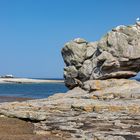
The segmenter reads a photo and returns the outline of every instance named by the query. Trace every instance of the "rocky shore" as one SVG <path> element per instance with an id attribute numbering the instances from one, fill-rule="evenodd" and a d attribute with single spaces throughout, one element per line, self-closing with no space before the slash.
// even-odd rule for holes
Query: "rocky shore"
<path id="1" fill-rule="evenodd" d="M 19 101 L 19 102 L 28 100 L 32 100 L 32 98 L 28 98 L 18 97 L 4 96 L 0 96 L 0 103 L 5 102 L 10 102 Z"/>
<path id="2" fill-rule="evenodd" d="M 138 140 L 140 137 L 140 83 L 136 81 L 132 81 L 124 79 L 109 79 L 111 80 L 97 81 L 87 81 L 82 88 L 77 87 L 65 94 L 57 94 L 46 99 L 34 100 L 26 101 L 22 102 L 2 103 L 0 106 L 0 114 L 5 116 L 17 118 L 25 120 L 33 123 L 35 127 L 34 133 L 39 134 L 47 135 L 56 136 L 60 139 L 85 140 L 121 140 Z M 87 91 L 83 90 L 83 89 L 87 89 Z"/>
<path id="3" fill-rule="evenodd" d="M 32 123 L 34 127 L 33 133 L 37 135 L 44 135 L 44 140 L 49 138 L 46 136 L 51 136 L 55 140 L 121 140 L 140 140 L 140 82 L 128 79 L 132 76 L 135 76 L 140 69 L 140 24 L 136 23 L 135 25 L 127 26 L 119 26 L 113 29 L 97 42 L 87 42 L 86 40 L 78 38 L 73 41 L 68 42 L 62 50 L 62 53 L 66 66 L 64 70 L 65 83 L 71 90 L 64 94 L 61 93 L 53 95 L 46 99 L 30 100 L 21 102 L 1 103 L 0 106 L 0 115 L 12 118 L 17 118 Z"/>

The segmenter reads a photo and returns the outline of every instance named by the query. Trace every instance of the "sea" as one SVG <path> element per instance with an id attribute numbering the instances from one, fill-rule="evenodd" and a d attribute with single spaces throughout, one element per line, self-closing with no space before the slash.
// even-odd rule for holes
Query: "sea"
<path id="1" fill-rule="evenodd" d="M 0 102 L 2 102 L 2 100 L 7 100 L 7 98 L 2 98 L 5 97 L 11 97 L 24 98 L 28 98 L 37 99 L 46 98 L 56 93 L 65 93 L 69 90 L 68 89 L 65 85 L 64 83 L 30 83 L 26 84 L 12 83 L 1 83 L 0 86 Z M 51 80 L 62 80 L 64 79 L 52 78 L 54 79 L 40 78 L 35 78 L 33 79 L 38 79 L 42 80 L 40 79 L 46 80 L 44 79 Z M 137 78 L 132 78 L 130 79 L 135 80 L 140 81 L 140 77 L 135 77 Z"/>
<path id="2" fill-rule="evenodd" d="M 64 83 L 34 83 L 26 84 L 10 83 L 4 83 L 0 84 L 0 96 L 11 97 L 29 98 L 37 99 L 46 98 L 56 93 L 64 93 L 68 91 L 68 89 L 65 85 Z M 60 79 L 54 78 L 56 79 L 47 79 L 50 80 L 62 80 Z M 42 78 L 44 79 L 45 79 L 47 78 Z M 37 78 L 40 79 L 41 79 L 41 78 Z"/>

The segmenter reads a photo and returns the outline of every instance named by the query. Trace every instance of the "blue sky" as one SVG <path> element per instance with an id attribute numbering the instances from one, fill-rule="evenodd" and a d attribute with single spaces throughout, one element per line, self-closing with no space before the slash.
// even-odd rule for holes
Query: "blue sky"
<path id="1" fill-rule="evenodd" d="M 109 30 L 113 27 L 124 24 L 125 25 L 131 24 L 135 23 L 135 19 L 140 16 L 140 0 L 0 0 L 0 75 L 9 74 L 14 74 L 15 76 L 26 77 L 47 77 L 51 78 L 58 77 L 63 77 L 63 70 L 64 64 L 61 55 L 61 50 L 65 43 L 75 38 L 80 37 L 84 38 L 89 41 L 95 41 L 99 39 Z"/>

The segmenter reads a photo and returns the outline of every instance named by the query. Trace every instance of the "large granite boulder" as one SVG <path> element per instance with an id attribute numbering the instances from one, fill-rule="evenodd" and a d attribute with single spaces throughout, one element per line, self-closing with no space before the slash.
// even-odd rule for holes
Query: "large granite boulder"
<path id="1" fill-rule="evenodd" d="M 66 85 L 70 88 L 74 88 L 76 86 L 80 84 L 81 85 L 84 81 L 91 80 L 99 79 L 118 78 L 129 78 L 136 75 L 140 70 L 140 24 L 136 23 L 135 25 L 127 26 L 119 26 L 115 28 L 110 31 L 103 37 L 99 41 L 95 42 L 87 42 L 86 40 L 78 38 L 65 44 L 65 46 L 62 50 L 62 55 L 66 66 L 64 69 L 64 76 Z"/>

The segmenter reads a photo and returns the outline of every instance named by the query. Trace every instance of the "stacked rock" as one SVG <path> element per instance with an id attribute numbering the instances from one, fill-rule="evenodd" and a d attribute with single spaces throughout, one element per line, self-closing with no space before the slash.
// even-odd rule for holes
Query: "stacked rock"
<path id="1" fill-rule="evenodd" d="M 66 66 L 64 69 L 64 75 L 66 86 L 70 88 L 71 89 L 79 85 L 88 80 L 102 79 L 117 78 L 129 78 L 136 75 L 140 70 L 140 30 L 138 22 L 134 25 L 128 26 L 124 26 L 122 25 L 115 28 L 110 31 L 103 37 L 98 41 L 96 42 L 87 42 L 86 40 L 79 38 L 73 40 L 65 44 L 65 46 L 62 50 L 62 55 Z"/>

